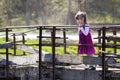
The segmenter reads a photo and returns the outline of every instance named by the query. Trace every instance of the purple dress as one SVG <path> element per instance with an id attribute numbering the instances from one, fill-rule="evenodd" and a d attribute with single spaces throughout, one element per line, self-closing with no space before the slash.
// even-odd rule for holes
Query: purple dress
<path id="1" fill-rule="evenodd" d="M 80 29 L 78 33 L 79 33 L 79 44 L 88 44 L 93 44 L 90 31 L 89 29 L 87 35 L 85 35 L 81 29 Z M 78 45 L 78 54 L 86 54 L 91 55 L 95 54 L 94 46 L 90 46 L 90 45 L 89 46 L 83 45 Z"/>

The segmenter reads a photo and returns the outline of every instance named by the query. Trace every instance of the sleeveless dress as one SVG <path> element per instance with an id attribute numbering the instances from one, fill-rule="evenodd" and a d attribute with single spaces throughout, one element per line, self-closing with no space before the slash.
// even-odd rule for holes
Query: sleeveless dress
<path id="1" fill-rule="evenodd" d="M 85 25 L 84 30 L 82 26 L 78 31 L 79 37 L 79 42 L 77 43 L 82 44 L 93 44 L 91 36 L 90 30 L 88 26 L 87 27 Z M 94 46 L 88 45 L 89 46 L 83 45 L 78 45 L 78 54 L 83 54 L 94 55 L 95 53 Z"/>

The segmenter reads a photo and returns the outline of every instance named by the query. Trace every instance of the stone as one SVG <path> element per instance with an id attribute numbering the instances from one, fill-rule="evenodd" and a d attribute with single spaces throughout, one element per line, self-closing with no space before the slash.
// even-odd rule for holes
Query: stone
<path id="1" fill-rule="evenodd" d="M 1 43 L 0 45 L 0 49 L 7 48 L 9 48 L 13 46 L 14 45 L 10 42 L 5 42 L 7 43 Z"/>

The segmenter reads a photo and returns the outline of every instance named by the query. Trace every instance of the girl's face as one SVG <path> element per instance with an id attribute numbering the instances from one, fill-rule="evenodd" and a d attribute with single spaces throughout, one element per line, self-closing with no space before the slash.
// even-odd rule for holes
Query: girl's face
<path id="1" fill-rule="evenodd" d="M 77 19 L 77 24 L 79 25 L 84 24 L 84 18 L 79 19 L 81 18 Z"/>

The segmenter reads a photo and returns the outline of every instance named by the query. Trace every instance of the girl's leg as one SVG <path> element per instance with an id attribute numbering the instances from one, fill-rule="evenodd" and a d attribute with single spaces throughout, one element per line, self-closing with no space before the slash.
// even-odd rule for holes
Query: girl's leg
<path id="1" fill-rule="evenodd" d="M 96 70 L 96 66 L 94 65 L 89 65 L 89 69 L 92 70 Z M 88 54 L 88 56 L 94 57 L 94 54 Z"/>
<path id="2" fill-rule="evenodd" d="M 94 54 L 88 54 L 88 56 L 94 57 Z"/>

